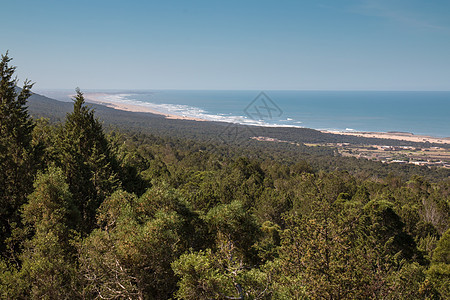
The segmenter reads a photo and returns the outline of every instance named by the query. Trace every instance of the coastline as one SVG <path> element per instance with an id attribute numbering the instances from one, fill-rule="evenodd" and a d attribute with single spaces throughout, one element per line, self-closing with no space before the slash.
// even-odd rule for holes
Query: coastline
<path id="1" fill-rule="evenodd" d="M 114 109 L 132 112 L 150 113 L 153 114 L 160 115 L 168 119 L 199 121 L 199 122 L 210 121 L 205 119 L 183 116 L 161 112 L 145 106 L 115 101 L 107 97 L 110 95 L 106 93 L 85 93 L 84 95 L 86 102 L 103 105 Z M 360 132 L 356 131 L 352 132 L 345 131 L 317 130 L 324 133 L 340 135 L 349 135 L 361 137 L 398 140 L 413 142 L 425 142 L 443 144 L 450 144 L 450 137 L 443 138 L 423 135 L 416 135 L 411 133 L 397 132 Z"/>
<path id="2" fill-rule="evenodd" d="M 125 103 L 121 103 L 116 101 L 111 100 L 107 98 L 108 94 L 104 93 L 85 93 L 84 97 L 88 103 L 100 104 L 114 109 L 132 112 L 136 112 L 149 113 L 163 116 L 168 119 L 188 120 L 199 121 L 206 121 L 206 120 L 198 118 L 182 116 L 171 114 L 161 112 L 142 105 L 138 105 Z"/>
<path id="3" fill-rule="evenodd" d="M 430 136 L 422 135 L 416 135 L 411 133 L 395 132 L 345 132 L 335 131 L 319 130 L 324 133 L 344 135 L 350 135 L 354 136 L 370 138 L 389 139 L 406 141 L 413 142 L 425 142 L 443 144 L 450 144 L 450 137 L 442 138 Z"/>

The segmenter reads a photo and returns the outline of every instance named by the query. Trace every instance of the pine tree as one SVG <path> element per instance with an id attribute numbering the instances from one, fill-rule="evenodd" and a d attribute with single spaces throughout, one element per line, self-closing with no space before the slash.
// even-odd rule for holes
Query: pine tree
<path id="1" fill-rule="evenodd" d="M 31 93 L 31 89 L 33 84 L 26 80 L 20 93 L 17 87 L 18 80 L 14 77 L 15 67 L 8 64 L 11 60 L 7 53 L 1 57 L 0 68 L 0 250 L 2 253 L 5 249 L 5 240 L 10 234 L 12 226 L 20 221 L 19 207 L 25 203 L 27 194 L 31 193 L 34 173 L 34 162 L 32 140 L 33 122 L 28 113 L 26 105 L 27 100 Z"/>
<path id="2" fill-rule="evenodd" d="M 84 96 L 78 88 L 77 93 L 74 99 L 74 108 L 73 112 L 68 114 L 61 135 L 59 142 L 59 150 L 61 167 L 64 171 L 67 178 L 74 201 L 81 213 L 82 219 L 81 231 L 87 233 L 94 227 L 96 211 L 104 199 L 114 191 L 120 184 L 117 174 L 114 169 L 116 169 L 116 163 L 114 157 L 111 153 L 110 146 L 104 132 L 101 124 L 94 114 L 93 110 L 85 104 Z"/>
<path id="3" fill-rule="evenodd" d="M 73 242 L 77 235 L 73 229 L 78 217 L 78 212 L 72 201 L 72 197 L 61 168 L 50 167 L 47 173 L 38 175 L 34 185 L 34 191 L 29 197 L 29 202 L 23 206 L 23 221 L 33 234 L 32 238 L 24 242 L 24 251 L 21 256 L 22 266 L 19 276 L 26 283 L 21 286 L 17 286 L 26 297 L 34 299 L 73 299 L 75 295 L 74 287 L 76 278 L 75 249 Z"/>
<path id="4" fill-rule="evenodd" d="M 450 229 L 448 229 L 442 236 L 438 243 L 436 248 L 433 254 L 430 268 L 428 272 L 430 279 L 433 282 L 437 289 L 444 299 L 449 299 L 450 295 Z"/>

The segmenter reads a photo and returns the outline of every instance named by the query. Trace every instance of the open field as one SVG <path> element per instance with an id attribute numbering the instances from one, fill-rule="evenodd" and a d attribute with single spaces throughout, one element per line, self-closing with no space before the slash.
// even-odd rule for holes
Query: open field
<path id="1" fill-rule="evenodd" d="M 387 139 L 391 139 L 403 141 L 416 142 L 424 142 L 444 144 L 450 144 L 450 137 L 436 137 L 421 135 L 416 135 L 411 133 L 403 132 L 352 132 L 330 131 L 322 130 L 322 132 L 335 134 L 355 136 L 361 137 L 372 138 Z"/>
<path id="2" fill-rule="evenodd" d="M 339 154 L 343 156 L 362 158 L 379 161 L 386 163 L 407 163 L 424 166 L 433 167 L 431 166 L 450 168 L 450 150 L 439 147 L 419 148 L 407 146 L 391 146 L 369 145 L 354 145 L 347 143 L 328 143 L 319 145 L 324 147 L 324 145 L 336 148 Z M 305 144 L 308 146 L 318 146 L 319 144 Z"/>
<path id="3" fill-rule="evenodd" d="M 423 148 L 411 146 L 397 146 L 375 145 L 363 145 L 347 143 L 306 143 L 303 145 L 310 147 L 319 147 L 324 146 L 336 149 L 338 154 L 344 157 L 354 157 L 376 161 L 380 161 L 384 163 L 412 164 L 421 166 L 450 168 L 450 150 L 442 147 L 433 147 Z M 267 142 L 286 143 L 299 146 L 299 143 L 268 137 L 259 136 L 257 137 L 251 137 L 251 139 L 263 142 Z"/>

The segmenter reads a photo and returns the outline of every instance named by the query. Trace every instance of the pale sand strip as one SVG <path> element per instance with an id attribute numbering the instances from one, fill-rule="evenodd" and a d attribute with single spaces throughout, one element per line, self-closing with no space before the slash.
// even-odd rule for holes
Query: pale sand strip
<path id="1" fill-rule="evenodd" d="M 150 108 L 145 106 L 131 104 L 114 101 L 107 98 L 108 94 L 100 93 L 87 93 L 83 95 L 86 101 L 90 103 L 100 104 L 112 108 L 125 111 L 136 112 L 150 113 L 164 116 L 165 118 L 170 119 L 190 120 L 199 121 L 206 121 L 206 120 L 198 118 L 182 116 L 171 114 L 163 113 Z"/>
<path id="2" fill-rule="evenodd" d="M 320 132 L 335 134 L 346 135 L 350 135 L 369 138 L 392 139 L 396 140 L 400 140 L 414 142 L 425 142 L 445 144 L 450 144 L 450 137 L 445 138 L 431 137 L 432 136 L 415 135 L 411 133 L 393 132 L 345 132 L 329 131 L 323 130 Z"/>
<path id="3" fill-rule="evenodd" d="M 114 101 L 108 98 L 109 95 L 105 93 L 86 93 L 84 96 L 87 102 L 105 105 L 105 106 L 116 109 L 133 112 L 141 112 L 161 115 L 168 119 L 192 120 L 197 121 L 208 121 L 203 119 L 164 113 L 157 111 L 145 106 L 131 104 Z M 325 133 L 345 135 L 350 135 L 369 138 L 391 139 L 415 142 L 425 142 L 446 144 L 450 144 L 450 137 L 446 138 L 440 138 L 428 136 L 416 135 L 410 133 L 392 132 L 344 132 L 321 130 L 321 132 Z"/>

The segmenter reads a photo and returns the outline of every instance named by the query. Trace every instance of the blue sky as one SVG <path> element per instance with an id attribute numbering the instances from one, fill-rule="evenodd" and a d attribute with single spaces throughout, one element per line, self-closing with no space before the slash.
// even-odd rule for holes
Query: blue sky
<path id="1" fill-rule="evenodd" d="M 4 53 L 8 48 L 20 80 L 28 78 L 36 82 L 35 89 L 73 89 L 78 86 L 82 89 L 239 89 L 262 90 L 285 89 L 312 90 L 450 90 L 450 0 L 418 1 L 414 0 L 268 1 L 233 0 L 223 1 L 185 1 L 169 0 L 165 1 L 63 0 L 54 1 L 45 0 L 1 1 L 0 53 Z"/>

